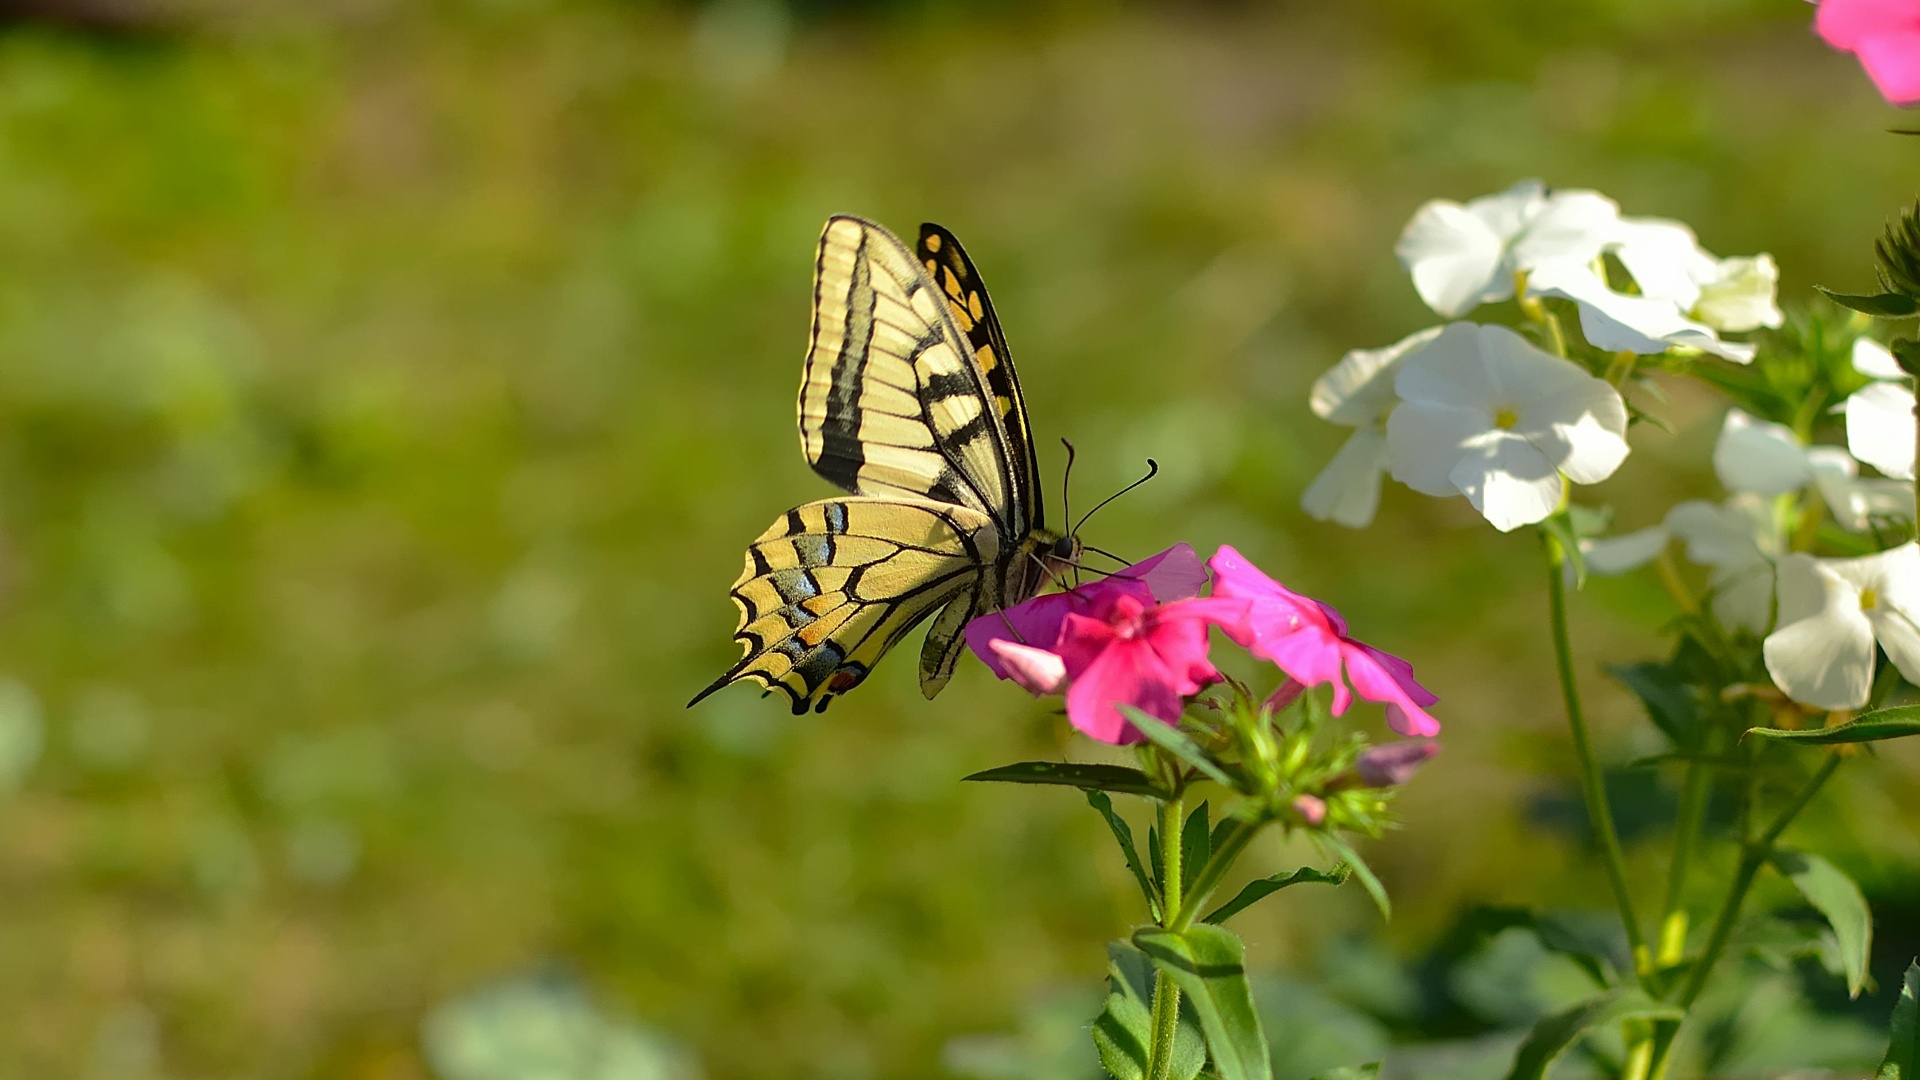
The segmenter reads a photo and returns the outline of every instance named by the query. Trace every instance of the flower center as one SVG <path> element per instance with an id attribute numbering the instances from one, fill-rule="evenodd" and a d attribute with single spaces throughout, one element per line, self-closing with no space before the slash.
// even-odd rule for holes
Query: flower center
<path id="1" fill-rule="evenodd" d="M 1861 610 L 1866 611 L 1873 610 L 1878 604 L 1877 592 L 1871 588 L 1864 588 L 1861 592 L 1859 602 Z"/>
<path id="2" fill-rule="evenodd" d="M 1495 427 L 1504 430 L 1511 430 L 1517 425 L 1518 419 L 1517 411 L 1511 406 L 1502 406 L 1495 411 L 1493 420 Z"/>

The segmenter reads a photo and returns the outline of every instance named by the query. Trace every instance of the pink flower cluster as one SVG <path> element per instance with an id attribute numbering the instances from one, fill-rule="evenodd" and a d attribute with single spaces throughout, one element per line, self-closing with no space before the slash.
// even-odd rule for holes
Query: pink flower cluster
<path id="1" fill-rule="evenodd" d="M 1255 656 L 1276 664 L 1289 678 L 1275 697 L 1283 704 L 1307 688 L 1332 683 L 1334 715 L 1344 714 L 1355 696 L 1385 704 L 1389 725 L 1404 736 L 1431 737 L 1441 725 L 1424 710 L 1438 700 L 1418 683 L 1408 662 L 1352 639 L 1341 616 L 1330 606 L 1286 589 L 1225 545 L 1203 566 L 1191 546 L 1181 544 L 1107 578 L 1064 592 L 1037 597 L 1007 610 L 976 619 L 965 628 L 969 646 L 994 673 L 1037 694 L 1064 693 L 1069 721 L 1084 734 L 1109 744 L 1130 744 L 1142 739 L 1118 709 L 1126 704 L 1170 724 L 1178 721 L 1188 698 L 1223 678 L 1209 659 L 1208 628 L 1216 626 Z M 1211 569 L 1211 595 L 1200 596 Z"/>
<path id="2" fill-rule="evenodd" d="M 1875 86 L 1889 102 L 1899 105 L 1920 104 L 1920 0 L 1820 0 L 1815 19 L 1815 30 L 1832 47 L 1854 54 Z"/>

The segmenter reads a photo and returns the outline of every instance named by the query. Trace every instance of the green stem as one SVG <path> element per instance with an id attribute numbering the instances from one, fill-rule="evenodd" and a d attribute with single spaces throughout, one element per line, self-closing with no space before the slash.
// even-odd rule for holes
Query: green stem
<path id="1" fill-rule="evenodd" d="M 1243 821 L 1230 831 L 1196 876 L 1182 906 L 1168 925 L 1169 929 L 1179 932 L 1191 926 L 1217 885 L 1261 828 L 1261 823 Z"/>
<path id="2" fill-rule="evenodd" d="M 1840 764 L 1842 756 L 1832 753 L 1759 837 L 1746 840 L 1735 877 L 1716 918 L 1707 943 L 1675 1002 L 1683 1010 L 1688 1010 L 1697 999 L 1724 951 L 1738 920 L 1740 910 L 1758 872 L 1771 856 L 1774 845 L 1789 825 L 1817 794 Z M 1679 1028 L 1678 1024 L 1663 1025 L 1656 1036 L 1651 1080 L 1663 1080 L 1670 1062 L 1670 1052 Z"/>
<path id="3" fill-rule="evenodd" d="M 1651 960 L 1627 884 L 1623 854 L 1603 784 L 1603 778 L 1593 748 L 1576 681 L 1567 622 L 1564 571 L 1566 555 L 1553 535 L 1542 533 L 1548 552 L 1548 577 L 1551 623 L 1560 683 L 1580 771 L 1587 810 L 1603 855 L 1608 877 L 1634 959 L 1637 975 L 1644 976 Z"/>
<path id="4" fill-rule="evenodd" d="M 1161 904 L 1164 926 L 1168 926 L 1181 907 L 1182 881 L 1182 861 L 1183 797 L 1177 793 L 1160 804 L 1158 828 L 1162 865 Z M 1168 1080 L 1171 1074 L 1173 1051 L 1178 1028 L 1180 989 L 1164 971 L 1156 969 L 1152 1017 L 1152 1045 L 1149 1053 L 1147 1074 L 1150 1080 Z"/>
<path id="5" fill-rule="evenodd" d="M 1660 935 L 1656 948 L 1656 960 L 1661 967 L 1679 962 L 1684 957 L 1687 928 L 1687 915 L 1684 905 L 1686 883 L 1703 826 L 1712 785 L 1711 768 L 1698 758 L 1688 763 L 1680 802 L 1675 843 L 1669 870 L 1667 894 L 1663 905 Z M 1704 740 L 1696 751 L 1704 755 L 1713 752 Z"/>

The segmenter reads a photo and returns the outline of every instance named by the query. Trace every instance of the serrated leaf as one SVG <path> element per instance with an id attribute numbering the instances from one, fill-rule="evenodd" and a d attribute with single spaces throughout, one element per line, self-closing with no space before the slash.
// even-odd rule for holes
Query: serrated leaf
<path id="1" fill-rule="evenodd" d="M 1870 295 L 1838 293 L 1816 284 L 1816 289 L 1841 306 L 1876 317 L 1893 319 L 1910 318 L 1920 313 L 1920 303 L 1909 297 L 1890 292 Z"/>
<path id="2" fill-rule="evenodd" d="M 1535 1024 L 1516 1052 L 1507 1080 L 1543 1080 L 1553 1062 L 1588 1031 L 1632 1019 L 1680 1020 L 1685 1014 L 1677 1007 L 1659 1002 L 1636 988 L 1621 988 L 1590 998 L 1547 1015 Z"/>
<path id="3" fill-rule="evenodd" d="M 1318 841 L 1339 857 L 1352 874 L 1364 887 L 1385 919 L 1391 920 L 1391 901 L 1384 887 L 1372 870 L 1350 845 L 1331 833 L 1317 837 Z"/>
<path id="4" fill-rule="evenodd" d="M 1153 918 L 1158 919 L 1163 916 L 1156 889 L 1149 879 L 1139 857 L 1130 826 L 1113 808 L 1110 797 L 1102 791 L 1086 791 L 1086 797 L 1089 803 L 1106 821 L 1123 855 L 1125 861 L 1142 892 Z"/>
<path id="5" fill-rule="evenodd" d="M 964 781 L 1066 786 L 1082 789 L 1160 798 L 1164 793 L 1141 770 L 1112 764 L 1057 762 L 1020 762 L 982 771 L 963 777 Z"/>
<path id="6" fill-rule="evenodd" d="M 1916 961 L 1906 972 L 1902 990 L 1891 1017 L 1891 1039 L 1887 1054 L 1875 1075 L 1875 1080 L 1920 1080 L 1920 961 Z"/>
<path id="7" fill-rule="evenodd" d="M 1192 1005 L 1204 1033 L 1214 1070 L 1221 1080 L 1272 1080 L 1269 1052 L 1244 968 L 1244 948 L 1239 938 L 1218 926 L 1198 924 L 1179 932 L 1153 926 L 1136 932 L 1132 942 L 1177 983 Z"/>
<path id="8" fill-rule="evenodd" d="M 1872 940 L 1872 916 L 1864 897 L 1850 877 L 1819 856 L 1803 852 L 1780 850 L 1773 854 L 1770 861 L 1826 919 L 1837 939 L 1850 996 L 1857 997 L 1865 987 Z"/>
<path id="9" fill-rule="evenodd" d="M 1093 1023 L 1092 1033 L 1103 1065 L 1116 1080 L 1146 1080 L 1152 1036 L 1153 961 L 1127 941 L 1109 942 L 1109 993 L 1105 1010 Z M 1192 1080 L 1206 1063 L 1205 1039 L 1191 1010 L 1183 1006 L 1175 1039 L 1171 1076 L 1180 1080 Z"/>
<path id="10" fill-rule="evenodd" d="M 1818 729 L 1751 728 L 1744 735 L 1779 741 L 1811 745 L 1832 745 L 1879 741 L 1920 735 L 1920 706 L 1909 705 L 1878 710 L 1860 715 L 1846 723 Z"/>
<path id="11" fill-rule="evenodd" d="M 1223 786 L 1238 790 L 1242 786 L 1221 764 L 1215 761 L 1192 739 L 1176 727 L 1159 720 L 1130 705 L 1121 704 L 1118 708 L 1135 729 L 1156 746 Z"/>
<path id="12" fill-rule="evenodd" d="M 1351 874 L 1351 869 L 1343 864 L 1330 871 L 1322 871 L 1312 867 L 1301 867 L 1288 874 L 1276 874 L 1250 882 L 1231 899 L 1203 917 L 1202 922 L 1219 925 L 1267 896 L 1296 884 L 1311 883 L 1339 885 L 1345 882 Z"/>

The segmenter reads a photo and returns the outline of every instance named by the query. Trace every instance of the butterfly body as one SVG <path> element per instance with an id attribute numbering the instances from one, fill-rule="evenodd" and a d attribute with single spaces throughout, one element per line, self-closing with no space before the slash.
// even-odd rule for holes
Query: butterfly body
<path id="1" fill-rule="evenodd" d="M 1044 525 L 1035 454 L 1021 391 L 996 317 L 973 265 L 951 233 L 924 224 L 916 252 L 879 225 L 842 215 L 827 222 L 816 259 L 813 322 L 798 404 L 801 449 L 815 470 L 851 496 L 808 503 L 787 512 L 748 547 L 745 568 L 731 593 L 742 615 L 735 637 L 746 649 L 742 659 L 693 700 L 743 678 L 786 693 L 796 713 L 824 709 L 833 696 L 854 688 L 905 634 L 932 616 L 920 663 L 920 685 L 928 698 L 944 687 L 960 655 L 967 621 L 1028 599 L 1076 558 L 1077 544 Z"/>

